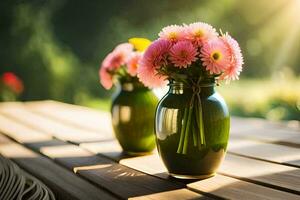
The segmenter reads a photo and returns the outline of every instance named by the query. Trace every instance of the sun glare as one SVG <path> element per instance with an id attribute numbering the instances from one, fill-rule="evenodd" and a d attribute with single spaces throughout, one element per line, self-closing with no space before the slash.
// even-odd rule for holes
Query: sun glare
<path id="1" fill-rule="evenodd" d="M 300 0 L 289 0 L 291 1 L 286 1 L 284 6 L 273 15 L 268 18 L 258 32 L 262 43 L 269 48 L 269 51 L 274 51 L 272 55 L 273 61 L 272 66 L 275 72 L 283 67 L 287 66 L 297 57 L 296 53 L 298 48 L 297 43 L 300 37 Z M 276 48 L 273 46 L 276 45 Z"/>

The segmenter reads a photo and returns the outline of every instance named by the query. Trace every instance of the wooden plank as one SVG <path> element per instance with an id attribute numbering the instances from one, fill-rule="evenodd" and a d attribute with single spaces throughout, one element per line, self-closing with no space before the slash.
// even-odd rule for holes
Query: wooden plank
<path id="1" fill-rule="evenodd" d="M 81 147 L 87 150 L 96 154 L 99 153 L 102 155 L 106 156 L 116 161 L 118 161 L 124 158 L 129 157 L 125 154 L 124 154 L 122 149 L 120 145 L 117 140 L 110 140 L 112 141 L 97 142 L 85 143 L 81 143 L 80 146 Z"/>
<path id="2" fill-rule="evenodd" d="M 231 138 L 229 144 L 228 149 L 230 153 L 232 153 L 248 157 L 256 158 L 268 161 L 280 163 L 295 166 L 300 167 L 300 152 L 298 148 L 280 145 L 265 143 L 251 140 L 241 139 Z"/>
<path id="3" fill-rule="evenodd" d="M 207 199 L 212 199 L 204 196 L 200 197 L 198 197 L 191 193 L 187 193 L 187 190 L 185 189 L 177 189 L 175 190 L 162 192 L 146 195 L 129 198 L 131 200 L 139 200 L 150 199 L 169 200 L 177 200 L 186 199 L 193 200 L 200 199 L 198 200 Z"/>
<path id="4" fill-rule="evenodd" d="M 100 134 L 99 132 L 95 132 L 72 127 L 64 124 L 60 122 L 40 116 L 29 111 L 23 104 L 19 103 L 2 103 L 0 106 L 0 113 L 11 118 L 12 119 L 21 122 L 25 125 L 35 129 L 46 133 L 52 136 L 58 137 L 63 140 L 72 142 L 77 143 L 110 139 L 111 137 L 104 134 Z"/>
<path id="5" fill-rule="evenodd" d="M 282 143 L 288 145 L 290 144 L 295 146 L 300 147 L 300 128 L 290 128 L 282 124 L 267 122 L 269 121 L 258 119 L 253 119 L 239 118 L 233 117 L 231 121 L 231 137 L 242 138 L 265 141 L 264 142 L 277 143 L 284 142 Z"/>
<path id="6" fill-rule="evenodd" d="M 42 134 L 39 132 L 31 128 L 16 122 L 0 114 L 0 132 L 4 132 L 11 137 L 15 138 L 15 140 L 16 140 L 23 143 L 38 142 L 50 140 L 52 137 L 49 135 Z"/>
<path id="7" fill-rule="evenodd" d="M 220 175 L 213 176 L 215 177 L 196 182 L 186 185 L 191 189 L 202 192 L 213 194 L 228 199 L 233 199 L 237 200 L 244 199 L 250 200 L 265 199 L 273 200 L 278 199 L 276 200 L 288 199 L 293 200 L 300 199 L 300 196 L 298 195 L 280 191 L 255 184 L 250 183 L 233 178 Z"/>
<path id="8" fill-rule="evenodd" d="M 60 120 L 70 125 L 70 126 L 77 127 L 98 132 L 103 132 L 112 134 L 111 120 L 110 113 L 106 112 L 98 111 L 85 107 L 73 105 L 55 101 L 51 101 L 47 100 L 48 101 L 29 102 L 25 103 L 31 110 L 35 112 L 57 120 Z"/>
<path id="9" fill-rule="evenodd" d="M 298 168 L 276 164 L 252 159 L 234 155 L 227 154 L 224 161 L 219 170 L 219 173 L 226 175 L 243 179 L 250 181 L 258 182 L 264 184 L 284 190 L 289 191 L 300 194 L 300 169 Z"/>
<path id="10" fill-rule="evenodd" d="M 0 134 L 0 153 L 4 156 L 11 159 L 19 165 L 23 169 L 41 180 L 51 188 L 58 200 L 59 199 L 79 199 L 77 200 L 88 199 L 92 200 L 101 199 L 109 199 L 107 200 L 117 199 L 117 198 L 87 182 L 83 180 L 67 170 L 59 166 L 52 161 L 46 158 L 41 156 L 34 152 L 16 143 Z"/>

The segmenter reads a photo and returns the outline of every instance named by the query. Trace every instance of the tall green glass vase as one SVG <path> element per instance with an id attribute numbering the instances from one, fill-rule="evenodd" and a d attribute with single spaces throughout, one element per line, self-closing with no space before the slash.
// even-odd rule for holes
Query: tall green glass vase
<path id="1" fill-rule="evenodd" d="M 125 153 L 132 155 L 139 155 L 146 154 L 150 152 L 154 149 L 155 145 L 155 137 L 153 124 L 155 115 L 155 109 L 158 102 L 157 98 L 152 91 L 145 87 L 136 80 L 131 81 L 124 81 L 119 84 L 116 92 L 114 96 L 111 108 L 112 122 L 115 135 L 118 141 L 123 149 Z"/>
<path id="2" fill-rule="evenodd" d="M 156 112 L 155 127 L 157 143 L 159 154 L 170 174 L 176 178 L 197 179 L 201 179 L 213 176 L 223 159 L 225 154 L 229 137 L 230 121 L 230 116 L 225 101 L 215 90 L 215 86 L 214 81 L 206 82 L 199 82 L 193 85 L 189 85 L 183 82 L 177 81 L 171 81 L 169 85 L 169 91 L 161 100 L 158 105 Z"/>

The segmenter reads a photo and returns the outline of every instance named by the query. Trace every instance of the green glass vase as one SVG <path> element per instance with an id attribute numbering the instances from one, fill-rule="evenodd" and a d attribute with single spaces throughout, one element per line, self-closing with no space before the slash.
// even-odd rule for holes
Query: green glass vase
<path id="1" fill-rule="evenodd" d="M 224 100 L 215 90 L 215 86 L 214 82 L 204 83 L 201 82 L 195 85 L 190 86 L 181 82 L 171 81 L 169 85 L 169 90 L 159 103 L 156 112 L 155 126 L 156 138 L 159 154 L 171 176 L 178 178 L 195 179 L 203 179 L 214 175 L 216 171 L 223 159 L 225 154 L 229 137 L 230 121 L 229 111 Z"/>
<path id="2" fill-rule="evenodd" d="M 121 82 L 118 86 L 112 102 L 111 111 L 112 120 L 113 128 L 115 135 L 118 141 L 123 149 L 125 153 L 132 155 L 141 155 L 149 153 L 154 149 L 155 145 L 155 139 L 154 128 L 153 124 L 155 115 L 155 110 L 158 103 L 158 99 L 157 98 L 152 91 L 142 85 L 137 79 L 133 81 L 126 81 Z"/>

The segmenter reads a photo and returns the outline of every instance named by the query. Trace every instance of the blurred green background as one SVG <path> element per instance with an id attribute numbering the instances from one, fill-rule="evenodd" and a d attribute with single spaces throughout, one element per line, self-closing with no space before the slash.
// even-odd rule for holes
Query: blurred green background
<path id="1" fill-rule="evenodd" d="M 232 114 L 242 116 L 262 117 L 274 120 L 300 120 L 300 17 L 300 0 L 262 0 L 258 1 L 248 0 L 153 0 L 149 1 L 129 0 L 110 0 L 92 1 L 70 0 L 0 0 L 0 74 L 7 71 L 13 72 L 23 80 L 25 89 L 19 100 L 32 100 L 51 99 L 109 110 L 110 95 L 114 91 L 106 91 L 99 85 L 98 68 L 103 58 L 118 43 L 127 41 L 130 37 L 145 37 L 153 40 L 157 38 L 157 34 L 165 25 L 203 21 L 230 33 L 240 43 L 245 59 L 245 64 L 240 80 L 228 85 L 223 85 L 217 88 L 226 99 Z"/>

